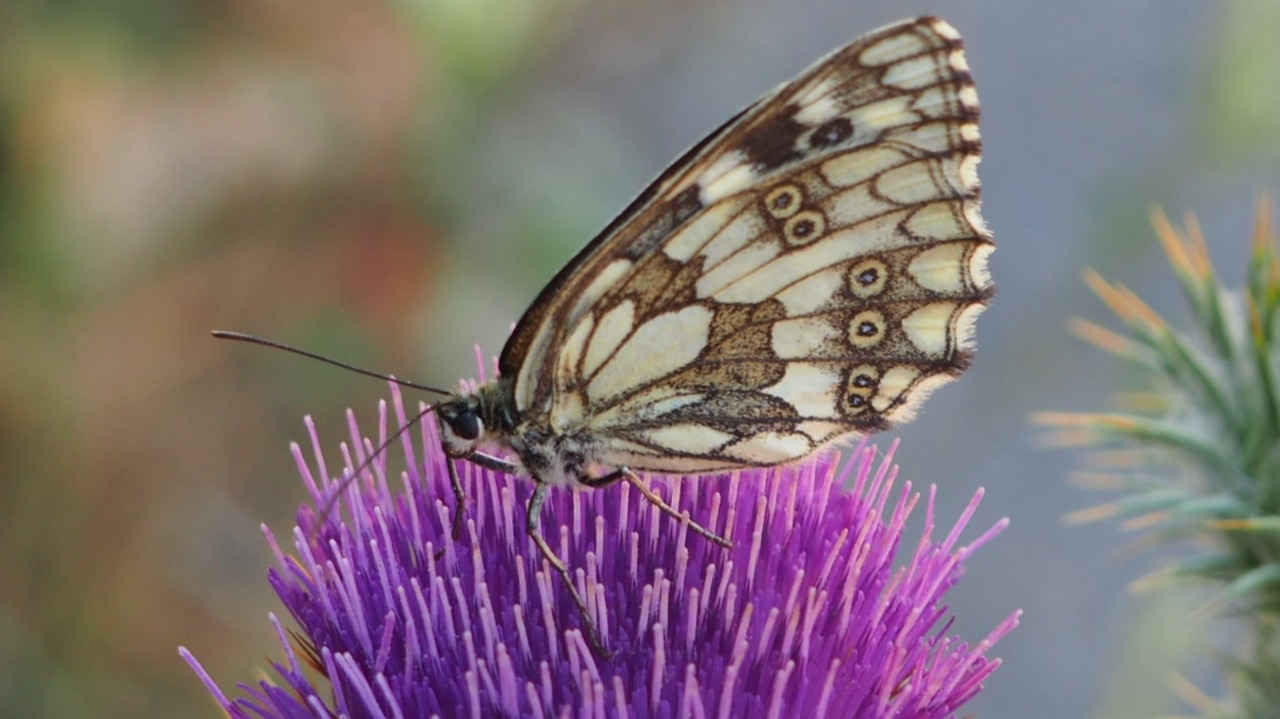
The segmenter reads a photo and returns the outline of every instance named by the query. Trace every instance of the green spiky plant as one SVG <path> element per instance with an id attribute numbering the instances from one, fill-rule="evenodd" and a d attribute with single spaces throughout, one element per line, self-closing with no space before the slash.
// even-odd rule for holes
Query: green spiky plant
<path id="1" fill-rule="evenodd" d="M 1259 201 L 1246 287 L 1230 289 L 1212 267 L 1205 239 L 1194 217 L 1189 217 L 1181 233 L 1157 210 L 1152 222 L 1192 308 L 1191 327 L 1176 329 L 1128 289 L 1089 271 L 1084 279 L 1128 329 L 1121 334 L 1085 320 L 1074 320 L 1075 333 L 1128 363 L 1143 384 L 1142 391 L 1120 394 L 1123 410 L 1110 413 L 1044 413 L 1036 421 L 1053 428 L 1052 443 L 1089 447 L 1096 451 L 1091 463 L 1103 470 L 1080 475 L 1088 484 L 1120 492 L 1118 500 L 1072 515 L 1072 520 L 1121 519 L 1129 528 L 1145 532 L 1144 541 L 1154 547 L 1175 544 L 1181 551 L 1151 577 L 1164 582 L 1185 579 L 1206 580 L 1222 588 L 1216 612 L 1231 613 L 1247 624 L 1238 653 L 1226 659 L 1229 699 L 1211 701 L 1191 690 L 1182 692 L 1206 717 L 1280 717 L 1280 386 L 1280 343 L 1277 312 L 1280 307 L 1280 260 L 1269 201 Z"/>

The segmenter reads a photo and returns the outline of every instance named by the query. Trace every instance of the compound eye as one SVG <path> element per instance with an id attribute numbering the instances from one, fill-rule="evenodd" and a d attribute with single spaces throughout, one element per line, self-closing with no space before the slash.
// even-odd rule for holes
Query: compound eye
<path id="1" fill-rule="evenodd" d="M 484 426 L 477 414 L 470 410 L 464 410 L 454 417 L 448 420 L 452 432 L 460 439 L 467 441 L 474 441 L 480 437 Z"/>

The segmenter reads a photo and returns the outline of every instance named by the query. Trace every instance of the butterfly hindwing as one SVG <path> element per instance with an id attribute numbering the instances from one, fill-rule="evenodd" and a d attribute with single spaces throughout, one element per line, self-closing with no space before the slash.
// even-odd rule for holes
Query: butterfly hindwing
<path id="1" fill-rule="evenodd" d="M 938 19 L 924 18 L 883 28 L 849 44 L 751 106 L 681 158 L 555 279 L 518 325 L 502 356 L 501 370 L 514 378 L 518 412 L 542 421 L 555 433 L 592 435 L 601 461 L 645 469 L 685 472 L 796 461 L 842 435 L 875 430 L 907 417 L 932 388 L 955 376 L 967 363 L 971 326 L 991 291 L 985 260 L 993 246 L 978 213 L 978 102 L 956 32 Z"/>

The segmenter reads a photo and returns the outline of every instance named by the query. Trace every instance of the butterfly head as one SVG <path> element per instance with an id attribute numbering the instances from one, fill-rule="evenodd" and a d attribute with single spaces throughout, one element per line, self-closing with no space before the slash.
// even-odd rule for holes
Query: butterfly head
<path id="1" fill-rule="evenodd" d="M 449 456 L 457 458 L 469 456 L 475 451 L 476 445 L 485 439 L 486 427 L 478 395 L 464 395 L 437 405 L 436 411 L 441 429 L 444 448 Z"/>
<path id="2" fill-rule="evenodd" d="M 442 434 L 443 445 L 447 454 L 455 458 L 468 457 L 486 445 L 506 445 L 515 423 L 514 401 L 510 396 L 510 382 L 500 380 L 479 386 L 475 391 L 455 396 L 438 404 L 436 410 Z"/>

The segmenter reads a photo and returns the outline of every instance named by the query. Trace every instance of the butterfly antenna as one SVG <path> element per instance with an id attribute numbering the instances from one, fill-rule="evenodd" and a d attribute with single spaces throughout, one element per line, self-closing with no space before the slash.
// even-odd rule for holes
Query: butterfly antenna
<path id="1" fill-rule="evenodd" d="M 327 523 L 343 492 L 389 448 L 394 442 L 398 440 L 410 429 L 420 422 L 435 409 L 435 405 L 428 405 L 407 421 L 392 434 L 373 449 L 362 461 L 330 488 L 323 488 L 326 495 L 324 502 L 320 505 L 316 523 L 312 527 L 309 538 L 313 542 L 318 538 L 319 532 Z"/>
<path id="2" fill-rule="evenodd" d="M 276 341 L 243 333 L 218 330 L 213 330 L 212 335 L 216 338 L 244 342 L 278 349 L 322 362 L 363 375 L 388 381 L 403 387 L 434 393 L 445 396 L 453 396 L 454 392 L 399 379 L 393 376 L 365 369 L 306 350 Z"/>

